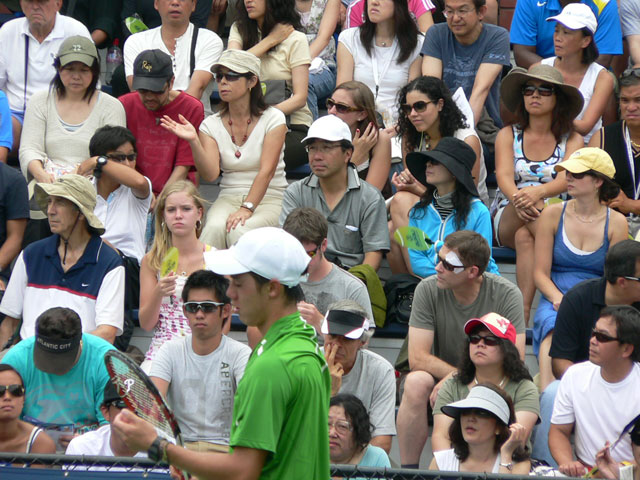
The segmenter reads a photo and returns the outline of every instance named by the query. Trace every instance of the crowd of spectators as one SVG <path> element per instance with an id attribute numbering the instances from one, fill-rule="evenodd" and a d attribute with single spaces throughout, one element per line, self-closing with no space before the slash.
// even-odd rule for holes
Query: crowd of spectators
<path id="1" fill-rule="evenodd" d="M 328 443 L 303 455 L 328 455 L 333 463 L 418 469 L 429 437 L 434 460 L 421 466 L 440 470 L 526 474 L 532 470 L 580 476 L 597 466 L 595 476 L 620 479 L 624 461 L 633 464 L 640 480 L 640 421 L 630 436 L 623 428 L 640 416 L 640 234 L 640 6 L 638 0 L 519 0 L 509 24 L 496 0 L 119 0 L 23 0 L 0 2 L 0 451 L 134 456 L 130 433 L 117 424 L 125 405 L 109 379 L 103 360 L 107 350 L 136 351 L 129 343 L 135 326 L 154 333 L 139 363 L 172 408 L 190 451 L 223 453 L 245 441 L 238 417 L 274 411 L 265 428 L 287 436 L 285 404 L 268 403 L 255 410 L 262 369 L 283 364 L 271 349 L 276 334 L 249 320 L 259 314 L 236 277 L 214 273 L 241 238 L 256 286 L 275 279 L 286 288 L 269 296 L 315 354 L 304 359 L 320 371 L 302 397 L 328 417 Z M 384 326 L 384 283 L 391 276 L 415 281 L 407 333 L 395 365 L 371 349 L 370 342 Z M 306 267 L 304 278 L 288 281 L 259 271 L 292 271 L 285 252 L 272 249 L 280 237 Z M 250 468 L 267 476 L 276 463 L 298 462 L 299 453 L 266 448 L 274 457 Z M 501 276 L 498 262 L 507 250 L 514 256 L 516 282 Z M 527 328 L 538 367 L 531 373 L 525 363 Z M 217 182 L 216 197 L 206 199 L 200 184 Z M 269 244 L 271 259 L 257 258 L 257 245 Z M 230 337 L 231 327 L 246 334 L 246 344 Z M 326 390 L 329 375 L 332 398 L 310 398 Z M 287 396 L 274 386 L 271 403 Z M 394 441 L 400 455 L 389 462 Z M 288 310 L 296 307 L 302 328 Z"/>

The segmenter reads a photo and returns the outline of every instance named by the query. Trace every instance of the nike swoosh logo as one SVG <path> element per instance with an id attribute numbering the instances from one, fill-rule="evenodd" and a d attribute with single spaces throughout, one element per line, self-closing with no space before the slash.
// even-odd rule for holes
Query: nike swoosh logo
<path id="1" fill-rule="evenodd" d="M 538 1 L 537 4 L 538 7 L 542 7 L 543 6 L 548 2 L 544 1 L 546 2 L 542 2 Z"/>
<path id="2" fill-rule="evenodd" d="M 81 283 L 82 287 L 88 287 L 89 286 L 88 282 L 87 284 L 83 283 L 82 284 Z"/>

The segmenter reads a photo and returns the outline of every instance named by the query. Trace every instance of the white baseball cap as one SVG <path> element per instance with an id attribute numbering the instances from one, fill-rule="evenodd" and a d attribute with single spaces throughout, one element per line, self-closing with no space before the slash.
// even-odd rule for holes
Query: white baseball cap
<path id="1" fill-rule="evenodd" d="M 338 141 L 345 140 L 351 143 L 352 141 L 352 136 L 349 126 L 341 119 L 334 115 L 327 115 L 317 119 L 310 127 L 306 136 L 300 143 L 305 143 L 309 140 L 319 139 L 329 141 Z"/>
<path id="2" fill-rule="evenodd" d="M 598 25 L 596 17 L 590 7 L 581 3 L 570 3 L 563 9 L 559 15 L 553 16 L 546 19 L 546 21 L 557 21 L 569 29 L 576 30 L 586 28 L 593 34 L 595 33 Z"/>
<path id="3" fill-rule="evenodd" d="M 304 273 L 311 259 L 300 242 L 292 235 L 279 228 L 271 227 L 262 227 L 247 232 L 239 239 L 235 245 L 225 250 L 213 250 L 204 254 L 206 268 L 221 275 L 235 275 L 252 272 L 270 280 L 277 280 L 282 284 L 292 288 L 308 277 Z"/>

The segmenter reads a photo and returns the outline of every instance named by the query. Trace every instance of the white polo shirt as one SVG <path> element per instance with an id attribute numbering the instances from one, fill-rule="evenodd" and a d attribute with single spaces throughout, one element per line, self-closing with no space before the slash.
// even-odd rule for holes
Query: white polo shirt
<path id="1" fill-rule="evenodd" d="M 124 59 L 125 73 L 127 77 L 133 76 L 133 65 L 136 57 L 145 50 L 158 49 L 172 57 L 175 78 L 173 89 L 184 91 L 188 88 L 191 77 L 190 71 L 191 45 L 194 26 L 191 22 L 184 34 L 176 39 L 175 56 L 170 53 L 162 39 L 161 32 L 161 26 L 131 35 L 127 40 L 124 46 Z M 212 65 L 217 62 L 224 48 L 222 41 L 217 34 L 207 29 L 199 28 L 195 51 L 195 66 L 194 71 L 205 71 L 209 73 Z M 210 82 L 206 88 L 201 99 L 206 110 L 210 113 L 210 103 L 208 99 L 214 84 Z"/>
<path id="2" fill-rule="evenodd" d="M 30 98 L 33 93 L 42 90 L 47 90 L 56 73 L 53 63 L 55 56 L 64 40 L 69 37 L 79 35 L 91 38 L 89 31 L 83 24 L 73 18 L 61 15 L 57 13 L 53 29 L 43 42 L 39 43 L 29 30 L 27 19 L 24 17 L 12 20 L 4 24 L 0 29 L 0 89 L 6 91 L 11 111 L 24 111 L 25 85 L 25 36 L 29 37 L 28 46 L 28 61 L 26 99 Z"/>

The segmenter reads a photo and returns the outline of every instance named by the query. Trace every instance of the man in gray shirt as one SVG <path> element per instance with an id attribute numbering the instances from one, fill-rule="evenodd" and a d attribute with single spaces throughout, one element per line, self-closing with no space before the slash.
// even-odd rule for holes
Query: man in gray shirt
<path id="1" fill-rule="evenodd" d="M 226 293 L 228 282 L 225 278 L 210 271 L 201 270 L 193 273 L 186 281 L 182 294 L 184 304 L 183 309 L 192 331 L 191 335 L 166 342 L 159 350 L 151 368 L 150 377 L 163 396 L 167 397 L 181 429 L 187 448 L 199 451 L 228 451 L 234 396 L 251 352 L 247 346 L 222 334 L 226 322 L 230 322 L 231 305 Z"/>
<path id="2" fill-rule="evenodd" d="M 467 320 L 480 317 L 489 312 L 494 312 L 510 320 L 516 330 L 516 345 L 524 361 L 525 337 L 525 328 L 522 296 L 516 285 L 497 275 L 485 272 L 491 252 L 486 240 L 478 233 L 466 230 L 460 230 L 447 236 L 438 254 L 439 262 L 436 266 L 436 274 L 421 281 L 415 292 L 409 325 L 408 344 L 408 354 L 411 371 L 406 377 L 402 399 L 397 418 L 398 438 L 402 465 L 408 468 L 417 468 L 421 453 L 428 436 L 427 410 L 429 402 L 434 405 L 440 385 L 455 372 L 461 356 L 465 337 L 463 328 Z"/>
<path id="3" fill-rule="evenodd" d="M 342 393 L 353 394 L 361 400 L 368 412 L 373 428 L 371 444 L 383 448 L 388 454 L 391 448 L 392 436 L 396 434 L 395 421 L 396 386 L 395 371 L 392 365 L 383 357 L 369 350 L 363 348 L 373 334 L 372 321 L 366 317 L 363 309 L 352 300 L 342 300 L 331 305 L 323 322 L 321 330 L 324 336 L 325 354 L 331 375 L 332 383 L 332 396 Z"/>
<path id="4" fill-rule="evenodd" d="M 307 281 L 299 283 L 305 295 L 305 300 L 298 303 L 298 308 L 304 319 L 319 331 L 325 314 L 331 304 L 344 299 L 352 299 L 363 308 L 368 319 L 373 319 L 373 315 L 369 295 L 365 285 L 361 280 L 327 260 L 325 253 L 327 246 L 328 224 L 326 219 L 319 211 L 309 207 L 295 208 L 287 217 L 282 228 L 298 239 L 312 259 L 307 267 L 308 277 Z"/>
<path id="5" fill-rule="evenodd" d="M 359 178 L 355 166 L 350 162 L 353 152 L 353 147 L 350 129 L 346 123 L 334 115 L 327 115 L 316 120 L 309 129 L 308 134 L 302 141 L 308 153 L 310 167 L 313 173 L 308 177 L 292 184 L 285 190 L 280 221 L 281 225 L 293 209 L 299 207 L 312 207 L 318 210 L 327 218 L 329 226 L 326 254 L 330 261 L 347 268 L 362 264 L 367 264 L 377 271 L 384 252 L 390 248 L 386 209 L 383 197 L 377 189 Z"/>

